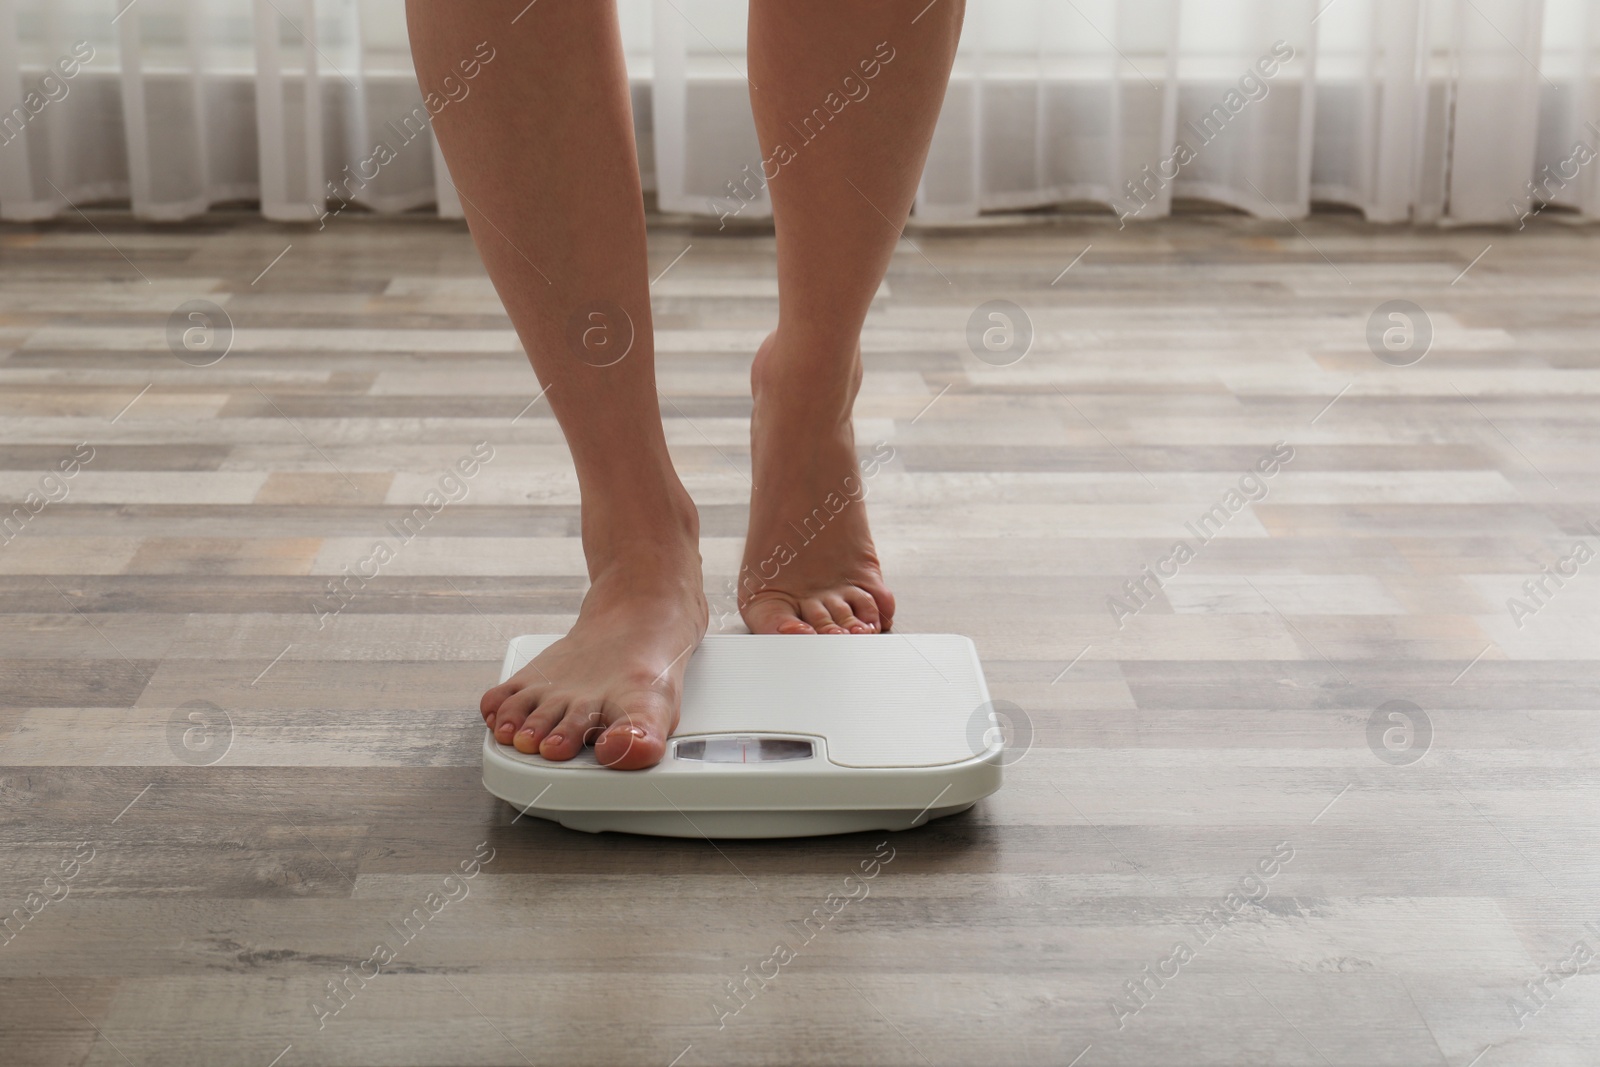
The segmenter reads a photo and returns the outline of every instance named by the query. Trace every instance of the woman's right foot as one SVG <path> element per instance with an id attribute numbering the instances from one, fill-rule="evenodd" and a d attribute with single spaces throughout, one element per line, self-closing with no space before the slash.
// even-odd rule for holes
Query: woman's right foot
<path id="1" fill-rule="evenodd" d="M 709 623 L 698 548 L 698 524 L 692 504 L 676 504 L 659 523 L 632 522 L 631 529 L 647 531 L 643 536 L 614 541 L 602 552 L 607 561 L 597 567 L 591 551 L 591 584 L 572 629 L 509 679 L 485 692 L 479 709 L 498 742 L 557 761 L 573 759 L 590 742 L 600 763 L 619 770 L 641 769 L 658 763 L 665 753 L 667 740 L 678 724 L 684 672 Z"/>

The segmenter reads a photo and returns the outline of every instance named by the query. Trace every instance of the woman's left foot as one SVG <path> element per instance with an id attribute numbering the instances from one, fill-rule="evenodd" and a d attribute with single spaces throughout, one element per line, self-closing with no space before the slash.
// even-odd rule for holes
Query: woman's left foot
<path id="1" fill-rule="evenodd" d="M 843 381 L 805 353 L 787 352 L 776 332 L 764 341 L 753 364 L 752 464 L 754 481 L 746 544 L 739 578 L 738 601 L 741 615 L 753 634 L 882 633 L 892 626 L 895 600 L 885 584 L 868 527 L 864 501 L 866 481 L 856 454 L 850 412 L 862 376 L 859 350 L 853 356 Z"/>

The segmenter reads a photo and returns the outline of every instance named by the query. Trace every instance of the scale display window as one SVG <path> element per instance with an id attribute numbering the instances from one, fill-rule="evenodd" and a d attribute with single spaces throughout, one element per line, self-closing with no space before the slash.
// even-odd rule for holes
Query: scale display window
<path id="1" fill-rule="evenodd" d="M 676 742 L 674 749 L 675 759 L 711 763 L 764 763 L 787 762 L 814 758 L 815 752 L 814 743 L 804 739 L 755 736 L 750 735 L 728 735 L 705 738 L 691 738 Z"/>

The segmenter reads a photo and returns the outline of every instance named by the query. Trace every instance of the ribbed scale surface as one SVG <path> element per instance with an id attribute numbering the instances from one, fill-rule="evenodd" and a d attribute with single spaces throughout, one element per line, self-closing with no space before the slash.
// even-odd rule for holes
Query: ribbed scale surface
<path id="1" fill-rule="evenodd" d="M 894 768 L 938 766 L 970 759 L 988 748 L 990 721 L 987 690 L 972 641 L 959 635 L 719 635 L 707 637 L 687 667 L 683 708 L 677 737 L 709 733 L 800 734 L 824 737 L 830 759 L 841 766 Z M 529 635 L 512 642 L 507 677 L 554 640 L 555 636 Z M 591 751 L 573 766 L 593 763 Z"/>

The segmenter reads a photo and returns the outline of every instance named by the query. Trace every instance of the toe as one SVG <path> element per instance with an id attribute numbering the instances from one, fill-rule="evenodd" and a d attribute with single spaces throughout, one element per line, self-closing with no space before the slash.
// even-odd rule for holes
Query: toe
<path id="1" fill-rule="evenodd" d="M 539 706 L 542 689 L 529 687 L 517 690 L 501 702 L 495 712 L 485 720 L 490 727 L 497 741 L 502 744 L 511 744 L 514 736 L 535 708 Z"/>
<path id="2" fill-rule="evenodd" d="M 820 598 L 825 608 L 829 611 L 832 621 L 841 631 L 852 634 L 863 634 L 869 632 L 864 623 L 855 616 L 852 609 L 843 596 L 836 594 L 827 594 Z"/>
<path id="3" fill-rule="evenodd" d="M 811 625 L 799 617 L 794 605 L 786 600 L 770 596 L 755 600 L 745 606 L 743 615 L 747 625 L 753 634 L 810 634 L 816 632 Z"/>
<path id="4" fill-rule="evenodd" d="M 800 602 L 800 615 L 803 620 L 811 625 L 818 634 L 834 634 L 847 632 L 834 622 L 833 614 L 820 598 L 806 598 Z"/>
<path id="5" fill-rule="evenodd" d="M 876 601 L 871 594 L 857 587 L 852 586 L 846 589 L 842 595 L 857 620 L 866 628 L 866 632 L 877 632 L 881 618 Z"/>
<path id="6" fill-rule="evenodd" d="M 522 753 L 531 755 L 539 751 L 540 745 L 553 728 L 563 717 L 568 707 L 564 700 L 552 698 L 534 705 L 516 729 L 511 743 Z"/>
<path id="7" fill-rule="evenodd" d="M 606 727 L 594 744 L 597 761 L 604 765 L 619 770 L 641 769 L 658 764 L 665 754 L 668 735 L 673 725 L 670 703 L 665 696 L 654 692 L 645 692 L 606 707 L 603 717 Z"/>
<path id="8" fill-rule="evenodd" d="M 586 745 L 589 733 L 599 725 L 600 711 L 597 701 L 573 702 L 567 709 L 565 713 L 539 744 L 538 751 L 544 758 L 556 761 L 570 760 L 578 755 Z"/>
<path id="9" fill-rule="evenodd" d="M 879 631 L 884 632 L 889 632 L 892 626 L 895 609 L 895 599 L 893 595 L 887 588 L 880 585 L 869 585 L 862 588 L 874 599 L 879 619 Z"/>
<path id="10" fill-rule="evenodd" d="M 512 679 L 488 689 L 480 700 L 480 712 L 487 724 L 505 701 L 519 690 L 520 686 Z"/>

